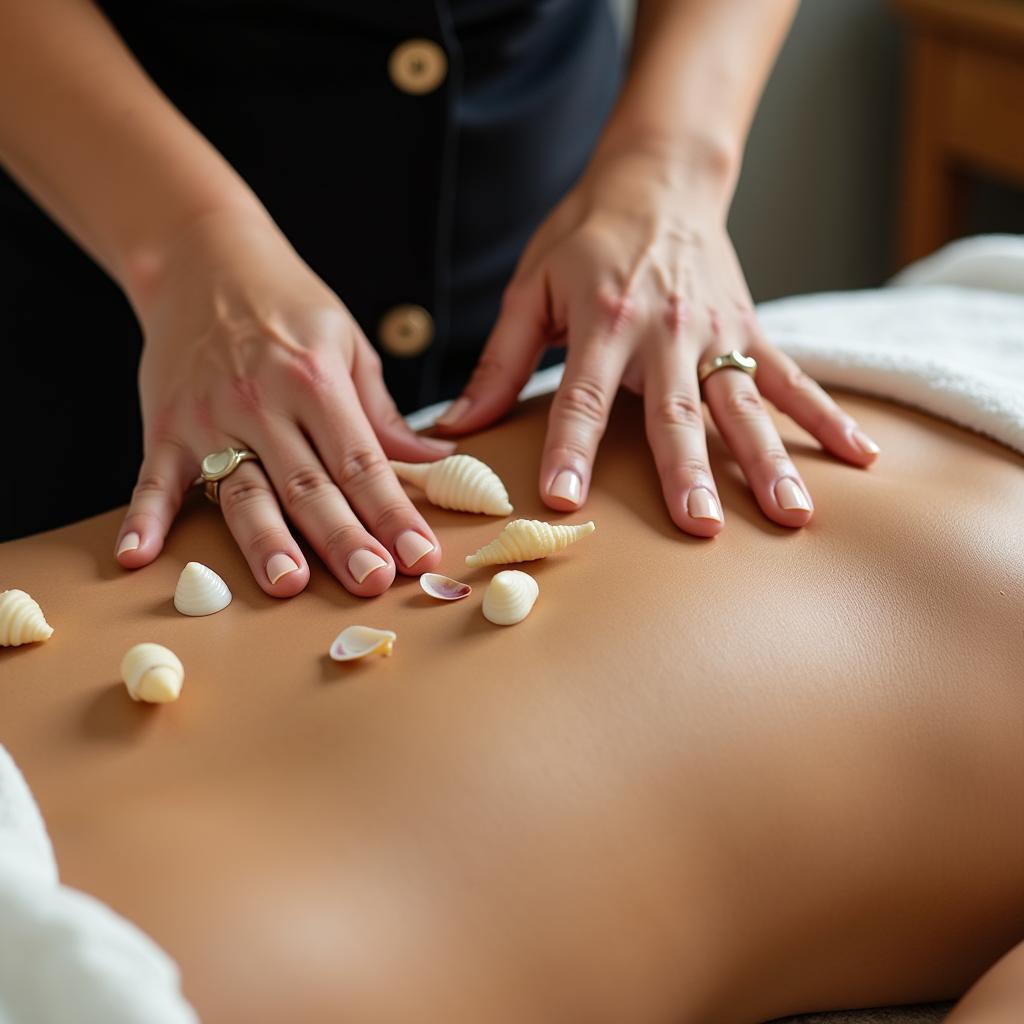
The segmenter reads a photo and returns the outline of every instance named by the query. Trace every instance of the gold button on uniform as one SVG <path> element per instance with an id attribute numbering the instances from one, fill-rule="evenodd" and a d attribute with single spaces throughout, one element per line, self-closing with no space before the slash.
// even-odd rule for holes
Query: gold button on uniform
<path id="1" fill-rule="evenodd" d="M 429 346 L 434 336 L 434 323 L 430 314 L 420 306 L 410 304 L 395 307 L 385 314 L 379 325 L 378 338 L 383 349 L 389 354 L 396 357 L 410 358 L 420 354 Z"/>
<path id="2" fill-rule="evenodd" d="M 446 77 L 448 66 L 447 57 L 444 50 L 436 43 L 428 39 L 412 39 L 402 43 L 393 50 L 388 60 L 388 69 L 390 77 L 395 86 L 404 92 L 416 95 L 428 93 L 439 87 Z"/>

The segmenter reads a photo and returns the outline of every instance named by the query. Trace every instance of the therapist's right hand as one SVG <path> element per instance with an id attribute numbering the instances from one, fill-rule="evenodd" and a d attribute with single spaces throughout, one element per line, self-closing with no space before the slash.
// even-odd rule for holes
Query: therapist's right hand
<path id="1" fill-rule="evenodd" d="M 383 383 L 380 361 L 348 310 L 300 258 L 269 220 L 236 213 L 215 213 L 196 221 L 154 265 L 135 268 L 142 283 L 133 299 L 146 337 L 139 376 L 146 454 L 115 549 L 121 566 L 139 568 L 154 560 L 205 455 L 231 446 L 252 449 L 260 460 L 245 462 L 219 484 L 220 506 L 226 522 L 262 590 L 275 597 L 292 597 L 307 585 L 310 569 L 284 518 L 290 520 L 346 589 L 362 597 L 385 592 L 398 572 L 414 576 L 438 566 L 441 546 L 393 474 L 386 460 L 431 461 L 451 452 L 453 445 L 419 437 L 405 425 Z"/>

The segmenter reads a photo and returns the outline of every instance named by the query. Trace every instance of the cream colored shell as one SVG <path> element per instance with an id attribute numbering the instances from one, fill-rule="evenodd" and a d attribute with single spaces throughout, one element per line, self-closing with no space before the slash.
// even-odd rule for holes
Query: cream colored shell
<path id="1" fill-rule="evenodd" d="M 542 521 L 519 519 L 508 524 L 497 538 L 465 559 L 467 565 L 471 567 L 535 560 L 560 551 L 595 530 L 595 524 L 591 521 L 576 525 L 552 525 Z"/>
<path id="2" fill-rule="evenodd" d="M 494 624 L 506 626 L 518 623 L 525 619 L 532 609 L 539 595 L 539 587 L 535 579 L 528 574 L 518 570 L 505 570 L 496 574 L 489 585 L 482 602 L 482 610 L 485 617 Z"/>
<path id="3" fill-rule="evenodd" d="M 124 656 L 121 663 L 121 676 L 132 699 L 152 703 L 164 703 L 177 700 L 182 689 L 184 670 L 182 663 L 172 651 L 156 643 L 147 642 L 134 645 Z"/>
<path id="4" fill-rule="evenodd" d="M 0 646 L 15 646 L 47 640 L 53 633 L 53 629 L 48 624 L 38 603 L 26 592 L 16 589 L 12 589 L 0 593 Z"/>
<path id="5" fill-rule="evenodd" d="M 192 561 L 186 564 L 179 577 L 174 596 L 174 606 L 180 613 L 190 616 L 205 616 L 218 612 L 227 606 L 232 600 L 231 592 L 221 577 L 211 569 L 200 563 Z"/>
<path id="6" fill-rule="evenodd" d="M 361 625 L 354 625 L 346 628 L 333 641 L 329 650 L 330 657 L 336 661 L 344 662 L 357 660 L 374 653 L 380 653 L 383 657 L 392 655 L 397 635 L 394 631 L 383 630 Z"/>
<path id="7" fill-rule="evenodd" d="M 408 463 L 392 461 L 391 466 L 399 479 L 422 488 L 430 502 L 440 507 L 452 510 L 502 516 L 510 514 L 513 508 L 509 501 L 507 489 L 495 472 L 483 462 L 469 455 L 457 454 L 429 463 Z"/>

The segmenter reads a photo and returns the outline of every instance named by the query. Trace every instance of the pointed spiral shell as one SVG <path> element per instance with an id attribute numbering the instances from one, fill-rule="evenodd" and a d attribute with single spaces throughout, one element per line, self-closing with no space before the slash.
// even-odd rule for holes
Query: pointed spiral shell
<path id="1" fill-rule="evenodd" d="M 485 618 L 497 625 L 510 625 L 518 623 L 525 619 L 532 609 L 539 595 L 539 587 L 535 579 L 528 574 L 518 570 L 505 570 L 496 574 L 489 585 L 482 604 L 482 610 Z"/>
<path id="2" fill-rule="evenodd" d="M 124 656 L 121 663 L 121 676 L 132 699 L 152 703 L 164 703 L 177 700 L 182 688 L 184 673 L 183 665 L 176 655 L 166 647 L 155 643 L 147 642 L 134 645 Z"/>
<path id="3" fill-rule="evenodd" d="M 435 462 L 415 464 L 392 461 L 391 466 L 400 479 L 424 489 L 427 499 L 435 505 L 451 510 L 505 516 L 513 511 L 505 486 L 495 472 L 483 462 L 470 455 L 458 454 L 443 458 Z"/>
<path id="4" fill-rule="evenodd" d="M 26 592 L 16 589 L 12 589 L 0 593 L 0 646 L 15 646 L 47 640 L 53 633 L 53 629 L 48 624 L 38 603 Z"/>
<path id="5" fill-rule="evenodd" d="M 203 616 L 215 613 L 226 607 L 232 601 L 232 594 L 222 578 L 216 572 L 202 564 L 194 561 L 186 564 L 180 575 L 176 588 L 174 598 L 174 606 L 180 613 L 190 616 Z"/>
<path id="6" fill-rule="evenodd" d="M 535 560 L 560 551 L 595 530 L 595 524 L 591 521 L 576 525 L 552 525 L 542 521 L 519 519 L 508 524 L 497 538 L 465 559 L 467 566 L 472 567 Z"/>

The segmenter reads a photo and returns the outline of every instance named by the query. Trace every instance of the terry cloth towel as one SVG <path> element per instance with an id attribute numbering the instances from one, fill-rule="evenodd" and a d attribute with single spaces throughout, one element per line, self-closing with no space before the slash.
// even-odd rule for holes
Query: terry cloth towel
<path id="1" fill-rule="evenodd" d="M 983 434 L 1024 454 L 1024 236 L 977 237 L 956 243 L 903 271 L 889 287 L 870 291 L 814 294 L 765 303 L 758 307 L 759 322 L 770 341 L 795 359 L 809 375 L 823 385 L 852 390 L 906 404 Z M 536 373 L 520 396 L 524 399 L 556 390 L 564 367 L 556 366 Z M 436 405 L 408 418 L 416 430 L 431 425 L 445 406 Z"/>
<path id="2" fill-rule="evenodd" d="M 137 928 L 92 897 L 60 884 L 53 850 L 41 816 L 25 780 L 6 750 L 0 745 L 0 1024 L 197 1024 L 198 1018 L 180 992 L 178 969 L 172 960 Z"/>

